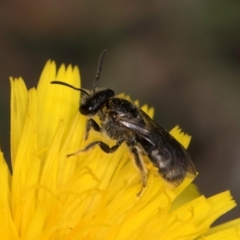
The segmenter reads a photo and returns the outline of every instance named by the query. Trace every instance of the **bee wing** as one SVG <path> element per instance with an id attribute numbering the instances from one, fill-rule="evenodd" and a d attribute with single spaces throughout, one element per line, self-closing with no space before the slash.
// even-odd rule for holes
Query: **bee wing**
<path id="1" fill-rule="evenodd" d="M 133 118 L 132 115 L 128 114 L 121 114 L 118 119 L 119 124 L 129 129 L 135 133 L 136 133 L 146 140 L 147 141 L 154 146 L 156 146 L 156 142 L 155 139 L 152 134 L 154 129 L 152 128 L 151 124 L 146 124 L 146 120 L 145 122 L 144 118 L 138 118 L 140 117 Z"/>
<path id="2" fill-rule="evenodd" d="M 141 117 L 134 118 L 130 115 L 126 114 L 121 114 L 118 119 L 119 123 L 132 131 L 149 143 L 154 147 L 160 149 L 163 154 L 166 159 L 170 154 L 173 161 L 173 165 L 178 165 L 183 171 L 187 171 L 195 175 L 196 171 L 195 167 L 191 160 L 191 158 L 183 146 L 171 135 L 163 128 L 151 119 L 146 113 L 141 110 L 138 110 Z"/>
<path id="3" fill-rule="evenodd" d="M 146 113 L 139 109 L 138 108 L 139 117 L 133 117 L 132 114 L 126 113 L 124 113 L 118 116 L 118 122 L 123 126 L 129 129 L 137 134 L 143 138 L 154 146 L 158 146 L 159 142 L 159 136 L 162 136 L 166 134 L 166 130 L 164 129 L 153 121 Z M 169 135 L 168 131 L 167 134 Z"/>

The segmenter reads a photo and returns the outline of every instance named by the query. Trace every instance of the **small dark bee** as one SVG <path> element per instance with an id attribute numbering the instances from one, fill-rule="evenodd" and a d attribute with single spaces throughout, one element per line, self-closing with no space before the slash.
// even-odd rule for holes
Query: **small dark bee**
<path id="1" fill-rule="evenodd" d="M 142 189 L 139 194 L 140 194 L 147 184 L 147 172 L 141 156 L 146 155 L 154 166 L 158 168 L 160 175 L 168 182 L 177 187 L 184 179 L 187 172 L 196 175 L 196 170 L 189 155 L 182 145 L 164 129 L 153 121 L 145 112 L 131 102 L 123 98 L 115 97 L 114 91 L 110 89 L 98 89 L 96 88 L 100 75 L 104 56 L 106 53 L 106 49 L 101 55 L 99 61 L 96 78 L 93 84 L 93 90 L 79 89 L 66 83 L 59 81 L 52 81 L 51 84 L 60 84 L 82 92 L 83 94 L 79 109 L 80 113 L 88 117 L 86 128 L 86 132 L 85 139 L 87 139 L 90 129 L 107 134 L 112 139 L 117 140 L 116 145 L 111 147 L 101 141 L 96 141 L 91 143 L 84 148 L 67 156 L 75 155 L 81 152 L 90 150 L 97 145 L 106 153 L 114 153 L 124 141 L 129 148 L 134 157 L 135 162 L 140 171 L 142 179 Z M 100 127 L 94 119 L 95 116 L 98 116 L 100 120 Z"/>

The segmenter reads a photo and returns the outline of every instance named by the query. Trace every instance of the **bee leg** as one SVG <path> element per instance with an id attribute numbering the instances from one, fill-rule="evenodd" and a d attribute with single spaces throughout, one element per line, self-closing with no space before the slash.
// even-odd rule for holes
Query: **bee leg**
<path id="1" fill-rule="evenodd" d="M 147 175 L 145 167 L 138 150 L 136 147 L 132 147 L 131 150 L 134 156 L 135 163 L 139 170 L 141 175 L 142 187 L 142 188 L 138 194 L 136 195 L 139 197 L 140 197 L 147 184 Z"/>
<path id="2" fill-rule="evenodd" d="M 110 147 L 105 143 L 101 141 L 97 141 L 93 142 L 88 145 L 83 149 L 79 150 L 78 151 L 67 155 L 67 157 L 75 155 L 77 155 L 81 152 L 85 152 L 91 149 L 96 145 L 98 145 L 102 150 L 103 151 L 106 153 L 112 153 L 116 151 L 121 145 L 125 140 L 121 140 L 117 142 L 115 146 Z"/>
<path id="3" fill-rule="evenodd" d="M 100 127 L 93 119 L 89 119 L 87 122 L 85 137 L 85 140 L 87 140 L 89 133 L 90 129 L 94 128 L 92 129 L 96 130 L 94 131 L 101 132 L 101 128 Z"/>

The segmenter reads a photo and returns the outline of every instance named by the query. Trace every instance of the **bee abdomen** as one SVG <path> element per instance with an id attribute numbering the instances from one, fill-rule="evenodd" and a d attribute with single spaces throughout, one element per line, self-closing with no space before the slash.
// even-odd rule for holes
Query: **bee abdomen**
<path id="1" fill-rule="evenodd" d="M 183 180 L 186 174 L 186 172 L 183 167 L 179 164 L 178 163 L 177 159 L 166 149 L 162 150 L 162 151 L 158 149 L 153 149 L 149 155 L 149 157 L 153 163 L 158 169 L 159 170 L 159 174 L 168 182 L 175 186 L 178 186 Z"/>

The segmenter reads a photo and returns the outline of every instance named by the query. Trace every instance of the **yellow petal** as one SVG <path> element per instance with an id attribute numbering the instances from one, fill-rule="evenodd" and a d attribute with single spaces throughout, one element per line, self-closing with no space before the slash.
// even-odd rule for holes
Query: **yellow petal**
<path id="1" fill-rule="evenodd" d="M 7 239 L 19 239 L 17 231 L 15 227 L 15 224 L 12 218 L 11 207 L 11 194 L 10 190 L 11 178 L 5 159 L 3 158 L 3 154 L 4 153 L 0 152 L 0 190 L 1 188 L 0 195 L 0 231 L 2 238 Z"/>
<path id="2" fill-rule="evenodd" d="M 176 140 L 182 144 L 185 149 L 187 149 L 189 145 L 191 140 L 191 136 L 182 132 L 181 127 L 180 129 L 178 125 L 176 126 L 169 132 Z"/>
<path id="3" fill-rule="evenodd" d="M 29 210 L 28 207 L 30 208 L 27 203 L 28 199 L 22 199 L 22 196 L 24 196 L 28 190 L 29 184 L 33 181 L 29 177 L 29 172 L 33 163 L 33 158 L 38 154 L 37 141 L 37 105 L 36 90 L 33 89 L 29 92 L 25 115 L 24 123 L 21 136 L 17 150 L 15 160 L 14 159 L 15 164 L 13 169 L 14 173 L 12 179 L 12 213 L 16 224 L 16 228 L 22 233 L 25 231 L 26 225 L 30 216 L 24 212 Z M 25 213 L 27 217 L 25 217 Z"/>
<path id="4" fill-rule="evenodd" d="M 14 165 L 14 161 L 15 159 L 18 146 L 21 136 L 22 130 L 24 123 L 25 113 L 27 101 L 27 89 L 24 82 L 21 78 L 17 79 L 10 78 L 11 88 L 11 158 L 12 162 L 11 163 L 13 167 Z"/>
<path id="5" fill-rule="evenodd" d="M 60 69 L 56 73 L 56 66 L 54 62 L 48 61 L 41 75 L 37 89 L 38 107 L 38 125 L 39 149 L 43 149 L 47 147 L 51 144 L 52 139 L 59 125 L 60 120 L 64 122 L 64 124 L 69 124 L 69 122 L 78 111 L 80 96 L 80 92 L 74 90 L 61 85 L 50 84 L 51 81 L 57 80 L 66 82 L 78 88 L 80 87 L 80 76 L 79 71 L 77 67 L 72 68 L 70 64 L 66 69 L 64 65 L 61 65 Z"/>
<path id="6" fill-rule="evenodd" d="M 240 239 L 240 219 L 236 219 L 231 221 L 212 228 L 207 234 L 205 239 L 210 240 L 223 240 L 227 239 L 236 240 Z"/>

